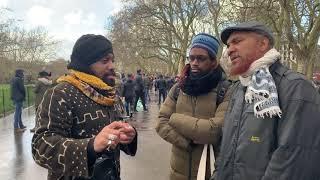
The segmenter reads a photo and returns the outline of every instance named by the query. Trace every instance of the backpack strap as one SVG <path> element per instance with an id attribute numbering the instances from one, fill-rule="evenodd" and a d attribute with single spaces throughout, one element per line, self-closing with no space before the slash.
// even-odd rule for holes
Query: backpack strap
<path id="1" fill-rule="evenodd" d="M 220 81 L 217 86 L 217 95 L 216 106 L 220 106 L 218 105 L 221 104 L 223 101 L 225 95 L 228 89 L 232 84 L 232 81 L 230 80 L 223 80 L 225 81 Z"/>
<path id="2" fill-rule="evenodd" d="M 179 85 L 176 85 L 172 88 L 174 88 L 173 91 L 174 89 L 173 94 L 173 98 L 176 102 L 177 101 L 180 91 L 180 89 Z"/>

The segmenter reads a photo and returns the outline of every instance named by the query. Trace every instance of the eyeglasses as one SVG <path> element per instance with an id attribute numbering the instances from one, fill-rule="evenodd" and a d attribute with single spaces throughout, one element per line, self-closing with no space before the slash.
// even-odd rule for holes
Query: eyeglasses
<path id="1" fill-rule="evenodd" d="M 207 60 L 208 58 L 209 60 L 209 57 L 204 55 L 190 55 L 188 58 L 189 61 L 192 62 L 196 60 L 197 58 L 198 62 L 203 62 Z"/>

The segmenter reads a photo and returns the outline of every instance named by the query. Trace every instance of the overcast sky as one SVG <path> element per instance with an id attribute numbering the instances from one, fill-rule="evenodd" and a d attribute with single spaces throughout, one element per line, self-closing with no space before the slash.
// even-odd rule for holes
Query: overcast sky
<path id="1" fill-rule="evenodd" d="M 27 29 L 33 28 L 39 26 L 45 27 L 48 31 L 50 35 L 63 42 L 62 47 L 58 52 L 58 56 L 68 59 L 71 53 L 72 47 L 77 38 L 84 34 L 90 33 L 99 34 L 105 34 L 105 27 L 107 24 L 107 18 L 118 11 L 121 7 L 119 0 L 0 0 L 0 6 L 3 7 L 9 8 L 14 12 L 10 13 L 14 18 L 23 20 L 22 25 Z"/>

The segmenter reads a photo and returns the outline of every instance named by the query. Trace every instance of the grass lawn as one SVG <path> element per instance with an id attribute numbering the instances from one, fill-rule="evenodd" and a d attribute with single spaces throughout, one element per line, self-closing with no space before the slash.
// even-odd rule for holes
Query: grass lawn
<path id="1" fill-rule="evenodd" d="M 10 85 L 8 84 L 0 84 L 0 116 L 2 116 L 5 114 L 7 115 L 8 113 L 13 111 L 14 110 L 14 106 L 12 101 L 10 98 Z M 33 86 L 31 85 L 26 85 L 26 100 L 24 103 L 24 107 L 26 107 L 30 106 L 34 104 L 34 97 Z"/>

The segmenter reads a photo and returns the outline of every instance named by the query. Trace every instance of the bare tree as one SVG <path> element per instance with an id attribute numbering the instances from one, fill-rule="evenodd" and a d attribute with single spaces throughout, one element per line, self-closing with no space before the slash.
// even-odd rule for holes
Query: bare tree
<path id="1" fill-rule="evenodd" d="M 23 68 L 29 71 L 30 77 L 36 77 L 36 74 L 47 62 L 55 57 L 56 47 L 59 42 L 55 41 L 53 37 L 49 37 L 49 36 L 46 30 L 42 28 L 36 28 L 31 30 L 27 30 L 23 28 L 19 23 L 20 20 L 12 19 L 6 17 L 5 14 L 12 11 L 5 9 L 0 9 L 1 18 L 0 19 L 0 60 L 1 64 L 0 69 L 1 74 L 3 74 L 2 82 L 6 82 L 11 76 L 14 69 L 18 68 Z M 6 66 L 1 66 L 3 62 Z"/>
<path id="2" fill-rule="evenodd" d="M 198 0 L 191 0 L 187 1 L 177 0 L 172 0 L 160 1 L 158 0 L 142 1 L 135 0 L 130 7 L 126 8 L 125 12 L 126 16 L 122 16 L 122 21 L 123 27 L 130 37 L 129 39 L 133 40 L 132 48 L 135 52 L 134 54 L 141 58 L 160 61 L 167 64 L 167 72 L 171 74 L 176 74 L 184 66 L 186 58 L 186 54 L 192 35 L 193 35 L 192 30 L 195 23 L 195 18 L 201 15 L 201 13 L 205 6 L 205 2 Z M 119 34 L 119 31 L 114 32 Z"/>
<path id="3" fill-rule="evenodd" d="M 316 63 L 316 51 L 317 51 L 320 33 L 320 4 L 319 0 L 229 0 L 228 4 L 223 8 L 223 12 L 227 10 L 230 13 L 226 15 L 229 23 L 239 22 L 251 20 L 256 20 L 261 21 L 272 27 L 275 37 L 275 47 L 279 50 L 281 46 L 290 47 L 286 50 L 293 53 L 297 61 L 298 65 L 293 68 L 307 75 L 308 78 L 311 78 L 315 63 Z M 218 5 L 214 7 L 217 9 Z"/>
<path id="4" fill-rule="evenodd" d="M 320 9 L 319 0 L 166 0 L 162 1 L 158 0 L 125 0 L 128 4 L 120 13 L 115 16 L 112 22 L 111 35 L 115 45 L 115 50 L 122 64 L 122 67 L 129 68 L 124 65 L 129 63 L 132 66 L 138 66 L 147 71 L 153 70 L 155 65 L 159 67 L 167 66 L 161 70 L 171 74 L 176 74 L 182 68 L 185 63 L 187 50 L 192 36 L 199 31 L 208 32 L 217 36 L 222 29 L 228 25 L 249 20 L 257 20 L 263 22 L 273 29 L 275 40 L 275 48 L 280 49 L 286 47 L 285 51 L 291 51 L 298 61 L 289 61 L 293 64 L 297 62 L 302 72 L 311 77 L 312 71 L 316 63 L 317 51 L 320 33 L 320 20 L 319 14 Z"/>
<path id="5" fill-rule="evenodd" d="M 306 74 L 308 78 L 311 78 L 315 63 L 317 58 L 315 54 L 317 50 L 320 34 L 320 4 L 319 0 L 303 0 L 305 1 L 297 0 L 278 0 L 284 13 L 284 32 L 289 42 L 289 46 L 293 49 L 293 52 L 297 58 L 298 64 L 303 67 L 302 72 Z"/>

